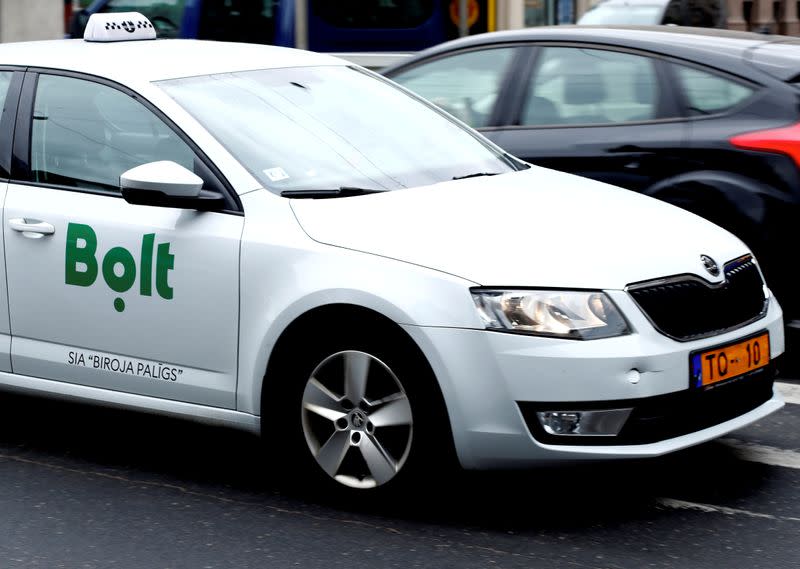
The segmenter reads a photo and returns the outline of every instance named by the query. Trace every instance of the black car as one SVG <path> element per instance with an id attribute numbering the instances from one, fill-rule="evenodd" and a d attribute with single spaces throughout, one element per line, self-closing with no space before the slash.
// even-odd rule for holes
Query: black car
<path id="1" fill-rule="evenodd" d="M 562 26 L 477 35 L 441 44 L 384 71 L 387 76 L 437 104 L 480 131 L 510 153 L 535 164 L 600 180 L 656 197 L 696 213 L 736 233 L 754 250 L 772 289 L 781 302 L 789 328 L 800 328 L 800 301 L 793 288 L 793 240 L 800 199 L 800 39 L 697 28 L 659 27 L 628 27 L 606 28 Z M 533 212 L 525 222 L 535 224 L 537 215 L 563 215 L 566 235 L 569 231 L 569 212 Z"/>

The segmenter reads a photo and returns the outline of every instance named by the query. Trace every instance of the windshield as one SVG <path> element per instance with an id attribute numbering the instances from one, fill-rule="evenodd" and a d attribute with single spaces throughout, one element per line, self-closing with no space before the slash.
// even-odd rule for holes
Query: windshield
<path id="1" fill-rule="evenodd" d="M 267 188 L 277 193 L 311 190 L 353 189 L 390 190 L 435 183 L 480 173 L 501 173 L 513 171 L 515 162 L 481 137 L 386 81 L 345 65 L 260 70 L 163 81 L 158 84 L 202 124 Z"/>
<path id="2" fill-rule="evenodd" d="M 608 24 L 631 25 L 655 25 L 661 23 L 662 13 L 664 9 L 663 5 L 640 5 L 618 4 L 601 4 L 587 12 L 581 17 L 577 23 L 581 25 L 603 25 Z"/>

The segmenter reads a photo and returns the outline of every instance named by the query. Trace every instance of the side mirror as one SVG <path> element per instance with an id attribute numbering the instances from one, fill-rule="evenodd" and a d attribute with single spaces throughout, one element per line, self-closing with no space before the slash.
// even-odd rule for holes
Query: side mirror
<path id="1" fill-rule="evenodd" d="M 123 198 L 130 204 L 200 210 L 205 211 L 223 209 L 225 204 L 224 198 L 216 192 L 202 191 L 203 179 L 184 167 L 172 161 L 159 161 L 140 165 L 123 173 L 120 177 L 120 185 Z"/>

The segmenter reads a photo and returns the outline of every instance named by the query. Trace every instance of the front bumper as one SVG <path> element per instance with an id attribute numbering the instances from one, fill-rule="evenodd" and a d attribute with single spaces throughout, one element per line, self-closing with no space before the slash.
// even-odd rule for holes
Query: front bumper
<path id="1" fill-rule="evenodd" d="M 529 467 L 549 461 L 658 456 L 708 441 L 745 426 L 783 407 L 783 402 L 772 388 L 775 364 L 701 394 L 689 389 L 689 353 L 735 341 L 766 329 L 770 334 L 770 360 L 775 360 L 785 349 L 780 305 L 772 299 L 765 317 L 734 331 L 691 342 L 677 342 L 657 332 L 623 291 L 607 292 L 626 315 L 634 332 L 628 336 L 588 341 L 566 340 L 474 330 L 408 326 L 404 327 L 424 350 L 440 383 L 449 414 L 458 457 L 464 467 L 476 469 Z M 567 437 L 546 434 L 539 426 L 534 411 L 570 408 L 582 409 L 631 407 L 635 409 L 617 437 Z"/>

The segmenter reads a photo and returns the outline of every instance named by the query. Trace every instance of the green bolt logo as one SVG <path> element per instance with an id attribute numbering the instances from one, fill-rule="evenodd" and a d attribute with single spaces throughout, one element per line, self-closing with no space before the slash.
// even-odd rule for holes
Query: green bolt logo
<path id="1" fill-rule="evenodd" d="M 97 243 L 96 232 L 87 224 L 69 223 L 67 231 L 65 261 L 65 280 L 68 285 L 87 287 L 93 285 L 98 276 Z M 102 260 L 102 274 L 107 285 L 115 292 L 122 293 L 131 289 L 136 281 L 136 262 L 131 252 L 122 247 L 114 247 L 107 252 Z M 173 290 L 168 283 L 168 274 L 174 267 L 174 256 L 170 252 L 170 243 L 162 243 L 157 246 L 155 277 L 156 290 L 162 298 L 169 300 L 173 298 Z M 153 253 L 155 242 L 155 233 L 143 234 L 140 259 L 140 294 L 144 296 L 152 296 Z M 114 301 L 114 307 L 119 313 L 125 310 L 124 300 L 118 297 Z M 121 274 L 115 269 L 121 266 Z"/>

